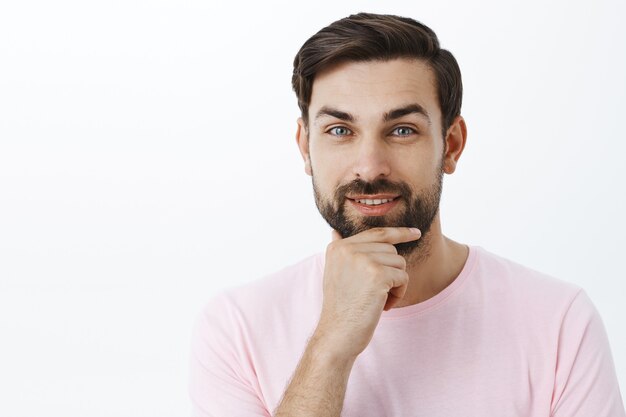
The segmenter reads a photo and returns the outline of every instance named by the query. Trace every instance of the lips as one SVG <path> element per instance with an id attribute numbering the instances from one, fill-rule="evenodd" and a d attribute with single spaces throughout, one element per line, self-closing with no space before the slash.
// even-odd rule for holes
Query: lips
<path id="1" fill-rule="evenodd" d="M 368 216 L 380 216 L 384 215 L 397 205 L 400 199 L 396 196 L 388 194 L 381 194 L 379 195 L 359 195 L 348 197 L 348 200 L 353 207 L 362 214 Z"/>
<path id="2" fill-rule="evenodd" d="M 364 204 L 369 206 L 373 206 L 387 203 L 393 201 L 393 199 L 355 199 L 354 201 L 358 203 Z"/>
<path id="3" fill-rule="evenodd" d="M 358 203 L 363 204 L 370 206 L 385 204 L 394 200 L 398 198 L 398 195 L 388 194 L 375 194 L 373 195 L 359 195 L 349 196 L 348 199 L 352 200 Z"/>

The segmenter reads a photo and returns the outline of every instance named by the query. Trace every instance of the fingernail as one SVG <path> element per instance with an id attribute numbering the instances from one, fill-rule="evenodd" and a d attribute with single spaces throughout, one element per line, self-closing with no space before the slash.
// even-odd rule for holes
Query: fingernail
<path id="1" fill-rule="evenodd" d="M 416 234 L 420 234 L 421 236 L 421 231 L 419 229 L 415 228 L 410 228 L 410 231 Z"/>

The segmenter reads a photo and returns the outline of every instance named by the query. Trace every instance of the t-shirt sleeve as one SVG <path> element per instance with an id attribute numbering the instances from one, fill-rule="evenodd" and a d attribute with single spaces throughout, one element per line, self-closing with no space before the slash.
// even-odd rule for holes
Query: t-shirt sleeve
<path id="1" fill-rule="evenodd" d="M 271 417 L 261 398 L 260 391 L 250 360 L 250 356 L 245 347 L 240 327 L 236 323 L 236 313 L 230 303 L 222 297 L 212 301 L 197 317 L 192 337 L 189 390 L 194 417 Z"/>
<path id="2" fill-rule="evenodd" d="M 601 317 L 592 302 L 584 291 L 580 290 L 574 298 L 562 321 L 558 345 L 555 383 L 552 400 L 551 417 L 625 417 L 625 413 L 608 339 Z"/>

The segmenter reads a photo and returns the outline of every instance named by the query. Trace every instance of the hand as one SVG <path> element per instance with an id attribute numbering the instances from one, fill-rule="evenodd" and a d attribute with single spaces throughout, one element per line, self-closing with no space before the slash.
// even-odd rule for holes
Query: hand
<path id="1" fill-rule="evenodd" d="M 338 232 L 333 230 L 333 241 L 327 246 L 323 288 L 323 304 L 320 319 L 314 338 L 333 354 L 356 358 L 370 342 L 383 310 L 390 310 L 402 299 L 407 289 L 409 277 L 406 271 L 406 260 L 398 254 L 393 244 L 416 240 L 421 237 L 421 232 L 417 229 L 401 227 L 383 227 L 370 229 L 343 240 Z"/>

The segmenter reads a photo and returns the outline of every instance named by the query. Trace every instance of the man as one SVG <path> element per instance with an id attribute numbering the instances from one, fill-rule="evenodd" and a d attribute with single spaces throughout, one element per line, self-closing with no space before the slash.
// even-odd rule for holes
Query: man
<path id="1" fill-rule="evenodd" d="M 625 413 L 605 331 L 597 311 L 583 290 L 492 254 L 483 249 L 454 242 L 441 234 L 439 207 L 443 173 L 453 174 L 466 142 L 466 125 L 460 114 L 462 93 L 460 70 L 451 53 L 440 48 L 435 33 L 413 19 L 362 13 L 337 21 L 310 38 L 299 51 L 294 62 L 293 86 L 302 112 L 296 136 L 307 174 L 312 176 L 316 205 L 334 232 L 325 254 L 314 256 L 262 280 L 228 291 L 211 301 L 199 319 L 193 343 L 191 391 L 196 416 L 361 416 L 556 416 L 624 417 Z"/>

